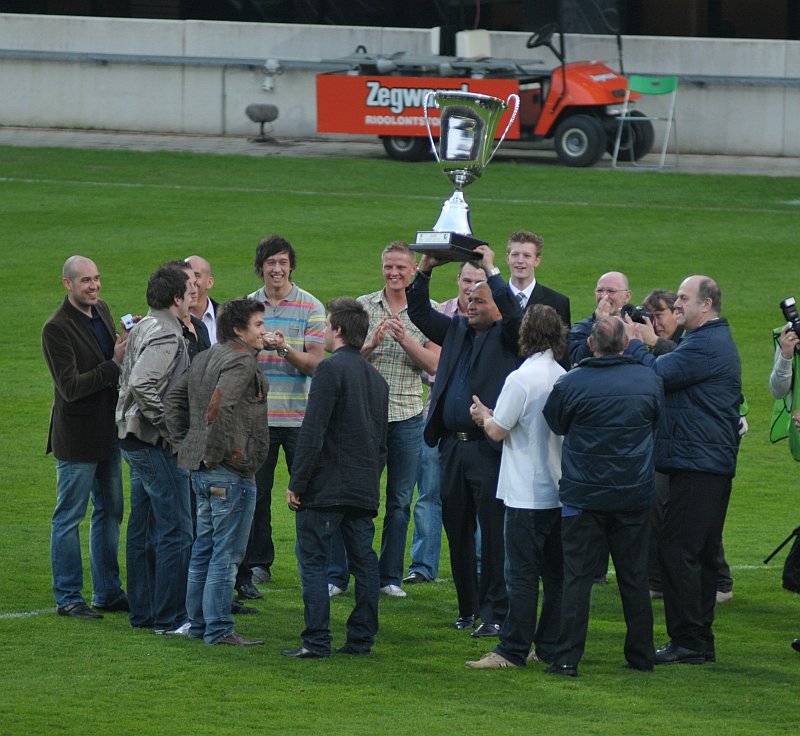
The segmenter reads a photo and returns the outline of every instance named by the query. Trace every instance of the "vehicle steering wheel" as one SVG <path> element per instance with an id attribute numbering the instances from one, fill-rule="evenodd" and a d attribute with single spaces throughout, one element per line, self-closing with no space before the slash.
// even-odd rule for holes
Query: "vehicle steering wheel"
<path id="1" fill-rule="evenodd" d="M 530 36 L 526 43 L 526 47 L 529 49 L 545 46 L 551 47 L 553 35 L 558 31 L 558 27 L 556 23 L 548 23 L 543 26 L 537 31 Z"/>

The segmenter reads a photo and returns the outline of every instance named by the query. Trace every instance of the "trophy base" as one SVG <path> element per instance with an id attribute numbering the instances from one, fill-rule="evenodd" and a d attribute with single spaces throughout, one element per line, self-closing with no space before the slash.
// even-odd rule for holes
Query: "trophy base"
<path id="1" fill-rule="evenodd" d="M 418 231 L 415 243 L 409 246 L 412 251 L 425 254 L 443 261 L 461 262 L 481 259 L 472 251 L 477 247 L 487 242 L 470 236 L 452 232 L 426 231 Z"/>

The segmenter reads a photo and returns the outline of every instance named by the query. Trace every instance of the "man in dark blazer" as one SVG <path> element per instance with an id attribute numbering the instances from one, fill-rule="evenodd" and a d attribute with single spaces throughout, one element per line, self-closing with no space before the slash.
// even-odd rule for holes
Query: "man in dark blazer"
<path id="1" fill-rule="evenodd" d="M 72 255 L 64 264 L 62 282 L 68 293 L 63 303 L 47 320 L 42 331 L 42 350 L 53 380 L 54 394 L 47 448 L 57 459 L 57 499 L 52 521 L 51 552 L 53 587 L 59 615 L 80 618 L 103 618 L 89 607 L 82 596 L 83 578 L 79 526 L 85 517 L 90 494 L 93 506 L 90 533 L 90 550 L 93 591 L 92 605 L 104 611 L 128 611 L 128 602 L 119 577 L 118 554 L 119 531 L 123 515 L 123 500 L 120 453 L 116 437 L 114 414 L 117 400 L 117 385 L 125 344 L 117 333 L 109 308 L 99 297 L 101 282 L 96 265 L 87 258 Z"/>
<path id="2" fill-rule="evenodd" d="M 517 231 L 508 236 L 506 261 L 510 269 L 509 289 L 524 310 L 534 304 L 542 304 L 553 307 L 564 323 L 569 328 L 571 324 L 570 301 L 568 297 L 541 284 L 535 277 L 535 270 L 541 264 L 543 240 L 540 236 L 530 231 Z"/>
<path id="3" fill-rule="evenodd" d="M 489 280 L 476 284 L 470 292 L 467 317 L 448 317 L 432 307 L 429 300 L 429 284 L 432 269 L 442 262 L 426 254 L 420 263 L 417 276 L 408 290 L 408 313 L 410 318 L 431 341 L 442 346 L 424 437 L 430 447 L 440 441 L 442 516 L 449 542 L 452 572 L 458 598 L 459 614 L 454 626 L 459 629 L 472 629 L 477 615 L 483 620 L 472 636 L 497 636 L 508 606 L 503 574 L 504 556 L 503 538 L 504 506 L 495 498 L 502 446 L 488 439 L 469 416 L 474 394 L 489 408 L 493 408 L 508 374 L 519 366 L 518 336 L 522 313 L 494 264 L 494 254 L 486 244 L 475 249 Z M 482 537 L 480 585 L 478 581 L 474 539 L 477 512 Z"/>

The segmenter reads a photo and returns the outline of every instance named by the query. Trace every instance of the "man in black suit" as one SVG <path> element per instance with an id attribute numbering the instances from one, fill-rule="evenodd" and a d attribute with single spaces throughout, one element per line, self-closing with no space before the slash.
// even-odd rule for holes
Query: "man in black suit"
<path id="1" fill-rule="evenodd" d="M 522 313 L 494 264 L 494 254 L 486 244 L 474 249 L 489 279 L 475 285 L 469 295 L 467 317 L 444 315 L 430 305 L 429 286 L 432 269 L 442 262 L 426 254 L 419 265 L 417 276 L 408 289 L 408 314 L 412 322 L 433 342 L 442 348 L 423 439 L 432 447 L 438 442 L 442 467 L 441 482 L 442 518 L 449 542 L 452 572 L 458 598 L 459 614 L 454 626 L 459 629 L 471 629 L 478 614 L 483 622 L 472 636 L 497 636 L 508 606 L 504 580 L 503 504 L 495 498 L 502 446 L 488 439 L 471 418 L 470 409 L 475 395 L 489 408 L 494 407 L 507 375 L 519 366 L 518 337 Z M 477 512 L 482 537 L 480 586 L 478 580 L 474 539 Z"/>
<path id="2" fill-rule="evenodd" d="M 209 336 L 210 345 L 217 343 L 216 330 L 216 319 L 219 307 L 218 303 L 208 295 L 208 291 L 214 286 L 214 278 L 210 263 L 201 256 L 194 255 L 185 259 L 193 270 L 198 292 L 196 304 L 190 307 L 190 314 L 204 323 Z"/>
<path id="3" fill-rule="evenodd" d="M 79 526 L 85 517 L 90 496 L 93 504 L 90 532 L 90 551 L 94 606 L 104 611 L 128 611 L 128 601 L 119 578 L 118 552 L 119 534 L 124 509 L 120 452 L 116 436 L 114 413 L 117 401 L 117 383 L 126 344 L 117 333 L 109 308 L 99 297 L 101 285 L 98 269 L 90 259 L 72 255 L 63 265 L 62 282 L 68 293 L 63 303 L 45 323 L 42 334 L 42 350 L 53 380 L 54 394 L 47 448 L 57 459 L 57 499 L 52 521 L 51 552 L 54 591 L 59 615 L 78 618 L 95 619 L 103 617 L 88 607 L 82 595 L 83 579 Z"/>
<path id="4" fill-rule="evenodd" d="M 542 304 L 553 307 L 564 323 L 569 328 L 571 324 L 570 302 L 568 297 L 541 284 L 535 277 L 535 269 L 539 267 L 542 257 L 543 238 L 530 231 L 516 231 L 508 237 L 506 261 L 510 269 L 509 289 L 524 310 L 532 304 Z"/>

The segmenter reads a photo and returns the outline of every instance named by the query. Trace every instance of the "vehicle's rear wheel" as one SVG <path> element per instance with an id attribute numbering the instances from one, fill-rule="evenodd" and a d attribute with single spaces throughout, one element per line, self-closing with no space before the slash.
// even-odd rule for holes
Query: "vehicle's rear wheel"
<path id="1" fill-rule="evenodd" d="M 603 125 L 596 118 L 589 115 L 578 114 L 567 117 L 558 124 L 554 135 L 555 150 L 562 162 L 571 167 L 589 167 L 596 163 L 606 150 L 607 138 Z"/>
<path id="2" fill-rule="evenodd" d="M 650 120 L 627 122 L 623 127 L 618 158 L 623 161 L 631 161 L 630 153 L 633 149 L 635 161 L 641 159 L 651 151 L 655 138 L 654 126 Z M 609 154 L 613 155 L 617 127 L 615 122 L 614 135 L 609 135 L 606 149 Z M 630 117 L 645 117 L 644 112 L 634 110 L 629 113 Z"/>
<path id="3" fill-rule="evenodd" d="M 390 158 L 397 160 L 411 162 L 419 161 L 427 158 L 430 154 L 430 143 L 428 137 L 402 136 L 382 136 L 381 139 L 386 152 Z"/>

